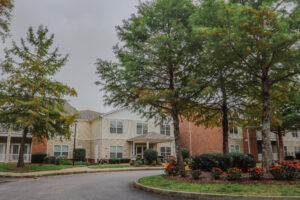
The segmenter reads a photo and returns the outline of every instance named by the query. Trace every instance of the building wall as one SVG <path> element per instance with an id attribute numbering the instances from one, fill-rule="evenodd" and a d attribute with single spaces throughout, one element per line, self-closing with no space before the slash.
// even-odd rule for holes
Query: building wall
<path id="1" fill-rule="evenodd" d="M 298 137 L 293 137 L 292 132 L 288 131 L 283 138 L 284 147 L 285 145 L 287 148 L 287 152 L 288 152 L 294 156 L 295 156 L 295 149 L 293 148 L 298 147 L 300 146 L 300 132 L 298 129 Z"/>
<path id="2" fill-rule="evenodd" d="M 190 152 L 192 156 L 199 155 L 205 153 L 211 153 L 222 152 L 222 142 L 223 138 L 222 134 L 222 130 L 220 127 L 214 128 L 206 128 L 203 126 L 197 126 L 193 123 L 189 123 L 186 119 L 182 119 L 184 120 L 180 122 L 180 135 L 181 143 L 183 148 L 189 149 Z"/>
<path id="3" fill-rule="evenodd" d="M 32 147 L 32 153 L 39 153 L 37 152 L 47 153 L 47 140 L 46 138 L 42 141 L 39 142 L 36 138 L 33 138 Z"/>

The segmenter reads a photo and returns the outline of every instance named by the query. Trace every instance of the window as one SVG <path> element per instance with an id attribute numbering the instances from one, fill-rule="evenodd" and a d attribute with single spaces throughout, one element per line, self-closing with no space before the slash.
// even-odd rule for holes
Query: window
<path id="1" fill-rule="evenodd" d="M 294 152 L 297 153 L 299 152 L 300 154 L 300 146 L 295 146 L 294 148 Z"/>
<path id="2" fill-rule="evenodd" d="M 68 145 L 54 145 L 54 156 L 56 157 L 61 155 L 64 156 L 68 157 L 69 152 Z"/>
<path id="3" fill-rule="evenodd" d="M 298 134 L 297 129 L 293 129 L 292 132 L 292 136 L 294 137 L 298 137 Z"/>
<path id="4" fill-rule="evenodd" d="M 238 128 L 236 127 L 231 127 L 230 130 L 230 134 L 238 134 Z"/>
<path id="5" fill-rule="evenodd" d="M 123 147 L 121 146 L 110 146 L 110 158 L 123 158 Z"/>
<path id="6" fill-rule="evenodd" d="M 230 152 L 240 152 L 240 146 L 238 145 L 230 145 Z"/>
<path id="7" fill-rule="evenodd" d="M 121 134 L 123 133 L 123 125 L 122 121 L 110 121 L 110 133 L 114 133 Z"/>
<path id="8" fill-rule="evenodd" d="M 144 134 L 148 133 L 148 125 L 145 123 L 137 123 L 137 134 Z"/>
<path id="9" fill-rule="evenodd" d="M 285 156 L 288 156 L 288 151 L 287 146 L 284 146 L 284 152 Z"/>
<path id="10" fill-rule="evenodd" d="M 171 147 L 163 147 L 159 148 L 161 149 L 161 156 L 166 157 L 171 156 Z"/>
<path id="11" fill-rule="evenodd" d="M 170 136 L 170 125 L 161 125 L 160 128 L 160 133 L 165 135 Z"/>

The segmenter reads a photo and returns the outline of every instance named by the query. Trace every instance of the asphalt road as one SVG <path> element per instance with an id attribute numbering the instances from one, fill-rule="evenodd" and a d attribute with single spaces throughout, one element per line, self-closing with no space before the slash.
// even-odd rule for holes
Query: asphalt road
<path id="1" fill-rule="evenodd" d="M 177 198 L 162 196 L 141 191 L 133 188 L 133 181 L 139 178 L 146 176 L 159 174 L 163 171 L 154 170 L 152 171 L 141 171 L 121 172 L 103 173 L 85 174 L 69 175 L 50 177 L 46 177 L 35 179 L 15 179 L 14 182 L 4 182 L 0 183 L 0 200 L 172 200 L 180 200 Z"/>

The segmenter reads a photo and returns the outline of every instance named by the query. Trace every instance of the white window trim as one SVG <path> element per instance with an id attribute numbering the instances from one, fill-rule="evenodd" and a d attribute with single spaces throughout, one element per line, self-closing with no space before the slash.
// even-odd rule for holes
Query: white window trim
<path id="1" fill-rule="evenodd" d="M 160 127 L 160 134 L 168 136 L 171 136 L 171 125 L 169 124 L 161 124 Z M 166 126 L 169 126 L 169 132 L 170 134 L 169 135 L 165 134 L 167 133 Z M 162 132 L 162 128 L 161 130 L 162 127 L 163 125 L 163 134 Z"/>
<path id="2" fill-rule="evenodd" d="M 124 124 L 122 120 L 109 120 L 109 133 L 112 134 L 123 134 L 124 132 Z M 111 125 L 110 127 L 111 123 L 112 122 L 116 122 L 116 132 L 114 133 L 112 133 L 110 129 L 111 129 Z M 120 133 L 118 133 L 117 129 L 118 131 L 118 122 L 121 122 L 122 126 L 122 132 Z"/>
<path id="3" fill-rule="evenodd" d="M 236 150 L 236 146 L 240 147 L 239 148 L 239 151 L 238 152 L 241 152 L 240 145 L 238 144 L 230 144 L 230 150 L 229 148 L 230 152 L 236 153 L 234 152 L 237 152 Z M 235 151 L 233 152 L 232 150 L 231 152 L 231 147 L 234 146 Z"/>
<path id="4" fill-rule="evenodd" d="M 161 146 L 160 148 L 160 156 L 164 156 L 162 154 L 163 152 L 161 150 L 163 148 L 165 148 L 165 150 L 164 154 L 166 154 L 167 153 L 166 148 L 171 148 L 170 149 L 170 155 L 169 156 L 173 155 L 172 154 L 172 147 L 168 146 Z"/>
<path id="5" fill-rule="evenodd" d="M 117 153 L 117 147 L 122 147 L 122 153 L 121 151 L 122 155 L 122 158 L 124 158 L 124 152 L 123 154 L 124 150 L 124 147 L 119 145 L 114 145 L 116 146 L 112 145 L 110 146 L 109 147 L 109 159 L 118 159 L 117 156 L 118 151 Z M 111 147 L 115 147 L 116 149 L 116 153 L 115 151 L 116 155 L 116 158 L 111 158 L 110 153 L 111 155 Z"/>
<path id="6" fill-rule="evenodd" d="M 239 134 L 239 130 L 238 127 L 230 127 L 229 129 L 229 133 L 233 135 L 238 135 Z M 237 131 L 237 133 L 234 132 L 235 128 Z M 233 132 L 231 132 L 231 129 L 233 129 Z"/>
<path id="7" fill-rule="evenodd" d="M 68 146 L 68 154 L 67 158 L 69 158 L 70 154 L 70 145 L 66 144 L 53 144 L 53 156 L 55 156 L 54 152 L 55 154 L 55 145 L 60 145 L 61 146 L 60 157 L 62 154 L 62 146 Z"/>
<path id="8" fill-rule="evenodd" d="M 141 122 L 137 122 L 136 125 L 136 134 L 139 135 L 143 135 L 148 133 L 149 132 L 148 129 L 149 128 L 148 123 Z M 142 133 L 140 134 L 138 134 L 138 126 L 137 128 L 138 124 L 141 124 L 142 126 Z M 147 127 L 147 131 L 148 132 L 144 133 L 144 128 L 145 124 Z"/>

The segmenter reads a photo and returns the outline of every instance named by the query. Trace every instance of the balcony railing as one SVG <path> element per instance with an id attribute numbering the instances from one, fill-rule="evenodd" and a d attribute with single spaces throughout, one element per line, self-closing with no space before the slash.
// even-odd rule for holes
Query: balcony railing
<path id="1" fill-rule="evenodd" d="M 18 161 L 19 155 L 20 154 L 10 154 L 10 161 Z M 24 161 L 27 162 L 31 162 L 31 154 L 24 154 Z"/>
<path id="2" fill-rule="evenodd" d="M 257 131 L 256 134 L 257 141 L 258 140 L 262 140 L 262 135 L 261 131 Z M 276 134 L 272 132 L 271 133 L 270 137 L 271 141 L 276 141 L 277 139 Z"/>
<path id="3" fill-rule="evenodd" d="M 278 154 L 277 153 L 273 153 L 273 160 L 278 160 Z M 260 161 L 261 163 L 262 159 L 262 154 L 258 154 L 258 161 Z"/>

